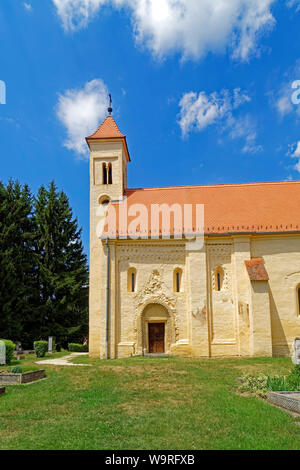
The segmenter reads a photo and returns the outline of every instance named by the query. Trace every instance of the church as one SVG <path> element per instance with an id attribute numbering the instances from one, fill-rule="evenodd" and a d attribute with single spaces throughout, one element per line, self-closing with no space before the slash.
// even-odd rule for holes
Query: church
<path id="1" fill-rule="evenodd" d="M 109 108 L 108 115 L 95 133 L 86 138 L 90 153 L 90 289 L 89 312 L 89 351 L 92 358 L 120 358 L 138 355 L 169 355 L 203 357 L 258 356 L 288 356 L 292 354 L 294 340 L 300 333 L 300 187 L 300 181 L 151 188 L 127 188 L 127 166 L 131 161 L 126 137 L 118 128 Z"/>

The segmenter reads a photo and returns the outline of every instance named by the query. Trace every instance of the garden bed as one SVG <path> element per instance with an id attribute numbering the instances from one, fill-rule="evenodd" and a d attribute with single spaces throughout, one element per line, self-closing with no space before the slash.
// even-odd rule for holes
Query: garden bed
<path id="1" fill-rule="evenodd" d="M 22 373 L 4 373 L 0 374 L 0 386 L 3 385 L 14 385 L 25 384 L 37 381 L 42 379 L 46 377 L 45 370 L 33 370 L 35 371 L 31 371 Z"/>

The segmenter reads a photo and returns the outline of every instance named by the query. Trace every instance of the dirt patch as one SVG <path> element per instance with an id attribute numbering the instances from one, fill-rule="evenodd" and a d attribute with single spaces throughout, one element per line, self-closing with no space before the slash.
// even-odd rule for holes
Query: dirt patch
<path id="1" fill-rule="evenodd" d="M 120 404 L 117 408 L 120 412 L 131 415 L 142 414 L 144 414 L 147 409 L 151 409 L 161 407 L 163 401 L 159 400 L 146 400 L 142 402 L 128 402 Z"/>
<path id="2" fill-rule="evenodd" d="M 135 375 L 149 374 L 158 373 L 161 375 L 165 372 L 170 372 L 170 370 L 166 368 L 150 366 L 150 367 L 145 365 L 145 366 L 110 366 L 107 365 L 99 367 L 100 370 L 108 371 L 106 370 L 112 371 L 118 373 L 123 373 L 127 374 L 129 373 Z"/>
<path id="3" fill-rule="evenodd" d="M 178 407 L 184 406 L 188 404 L 191 405 L 193 404 L 193 399 L 185 396 L 181 398 L 176 399 L 168 396 L 164 396 L 159 400 L 155 399 L 151 399 L 140 401 L 135 401 L 123 403 L 117 406 L 119 412 L 131 415 L 143 414 L 147 413 L 147 409 L 150 412 L 154 410 L 158 410 L 164 407 L 172 405 Z"/>
<path id="4" fill-rule="evenodd" d="M 71 375 L 71 382 L 74 387 L 74 390 L 78 391 L 79 390 L 83 390 L 88 388 L 90 384 L 91 380 L 90 376 L 87 374 L 83 374 L 79 376 L 75 375 Z"/>

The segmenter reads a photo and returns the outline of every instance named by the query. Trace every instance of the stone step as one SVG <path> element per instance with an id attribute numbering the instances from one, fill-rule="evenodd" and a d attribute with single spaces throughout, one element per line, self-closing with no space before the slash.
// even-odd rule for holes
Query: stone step
<path id="1" fill-rule="evenodd" d="M 165 353 L 148 353 L 144 354 L 144 357 L 169 357 L 169 355 Z"/>

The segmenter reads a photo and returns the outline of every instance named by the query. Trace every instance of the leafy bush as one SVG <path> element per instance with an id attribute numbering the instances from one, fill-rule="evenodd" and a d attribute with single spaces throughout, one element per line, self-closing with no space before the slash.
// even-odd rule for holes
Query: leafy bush
<path id="1" fill-rule="evenodd" d="M 68 350 L 71 352 L 88 352 L 88 347 L 89 346 L 80 344 L 74 343 L 69 343 L 68 346 Z"/>
<path id="2" fill-rule="evenodd" d="M 34 344 L 34 349 L 36 353 L 36 356 L 40 358 L 45 356 L 47 351 L 48 351 L 48 342 L 46 341 L 35 341 Z"/>
<path id="3" fill-rule="evenodd" d="M 272 377 L 268 377 L 267 384 L 267 390 L 270 391 L 284 391 L 288 390 L 287 379 L 285 376 L 274 376 Z"/>
<path id="4" fill-rule="evenodd" d="M 6 349 L 6 363 L 9 364 L 10 364 L 13 358 L 13 354 L 16 347 L 16 346 L 12 341 L 3 339 L 1 340 L 5 343 Z"/>
<path id="5" fill-rule="evenodd" d="M 298 364 L 287 376 L 269 376 L 261 375 L 256 377 L 249 375 L 245 375 L 241 377 L 240 382 L 239 391 L 251 393 L 264 398 L 266 397 L 268 391 L 300 391 L 300 368 Z"/>
<path id="6" fill-rule="evenodd" d="M 21 374 L 23 372 L 22 367 L 18 366 L 14 366 L 16 367 L 13 367 L 11 371 L 12 373 Z"/>
<path id="7" fill-rule="evenodd" d="M 300 389 L 300 370 L 299 365 L 298 365 L 294 367 L 294 368 L 286 378 L 286 386 L 285 390 L 290 391 L 299 391 Z"/>
<path id="8" fill-rule="evenodd" d="M 260 375 L 257 377 L 252 376 L 248 374 L 247 374 L 240 378 L 241 385 L 239 387 L 239 391 L 243 393 L 248 392 L 248 393 L 252 393 L 258 396 L 262 397 L 266 397 L 267 391 L 267 387 L 268 377 L 264 375 Z"/>

